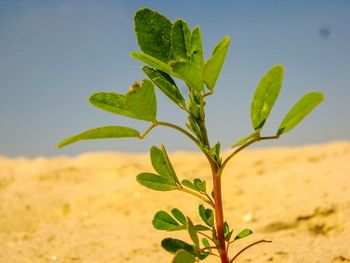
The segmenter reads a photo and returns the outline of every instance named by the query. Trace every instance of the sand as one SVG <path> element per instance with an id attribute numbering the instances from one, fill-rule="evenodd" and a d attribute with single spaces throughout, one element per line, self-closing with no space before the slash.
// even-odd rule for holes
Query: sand
<path id="1" fill-rule="evenodd" d="M 177 237 L 189 241 L 186 232 L 167 232 L 154 230 L 151 221 L 156 211 L 177 207 L 199 224 L 197 212 L 199 201 L 184 193 L 150 191 L 134 181 L 137 174 L 144 171 L 153 171 L 147 154 L 88 153 L 73 157 L 37 158 L 33 159 L 0 157 L 0 263 L 36 263 L 53 262 L 57 263 L 171 262 L 172 255 L 162 250 L 160 243 L 164 237 Z M 244 228 L 251 228 L 255 234 L 234 243 L 230 250 L 232 255 L 245 245 L 263 238 L 273 242 L 258 245 L 240 256 L 236 262 L 301 262 L 305 263 L 328 262 L 350 262 L 350 141 L 341 141 L 324 144 L 296 147 L 268 148 L 248 150 L 242 153 L 228 165 L 223 176 L 223 193 L 226 220 L 235 227 L 235 233 Z M 209 168 L 204 158 L 199 153 L 175 152 L 170 157 L 180 178 L 201 178 L 210 180 Z M 217 258 L 213 257 L 205 262 L 219 262 Z"/>

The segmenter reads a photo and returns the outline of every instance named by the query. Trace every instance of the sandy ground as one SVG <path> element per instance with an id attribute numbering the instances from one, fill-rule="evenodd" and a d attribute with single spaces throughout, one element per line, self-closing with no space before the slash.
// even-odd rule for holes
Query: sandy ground
<path id="1" fill-rule="evenodd" d="M 63 263 L 160 262 L 170 262 L 172 256 L 160 248 L 160 241 L 167 236 L 189 239 L 186 233 L 170 233 L 153 230 L 151 221 L 155 212 L 162 209 L 169 210 L 176 206 L 199 223 L 197 209 L 199 202 L 185 193 L 171 192 L 154 192 L 143 187 L 135 182 L 135 175 L 144 171 L 153 171 L 148 155 L 115 153 L 88 153 L 72 158 L 65 157 L 28 159 L 0 157 L 0 263 L 35 263 L 52 262 Z M 229 250 L 233 253 L 249 243 L 264 238 L 274 242 L 258 245 L 239 257 L 238 262 L 301 262 L 305 263 L 328 262 L 350 262 L 350 143 L 345 141 L 312 146 L 256 149 L 243 152 L 227 166 L 223 179 L 225 217 L 238 231 L 247 227 L 255 231 L 253 235 L 239 242 Z M 209 169 L 205 159 L 198 153 L 177 152 L 170 155 L 179 178 L 196 178 L 210 179 Z M 218 262 L 217 258 L 213 257 L 205 262 Z"/>

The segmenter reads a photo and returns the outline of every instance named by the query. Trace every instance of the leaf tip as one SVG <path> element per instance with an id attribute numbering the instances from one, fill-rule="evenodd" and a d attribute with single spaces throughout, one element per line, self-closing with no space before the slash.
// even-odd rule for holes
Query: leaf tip
<path id="1" fill-rule="evenodd" d="M 61 142 L 57 144 L 57 148 L 60 149 L 61 149 L 65 146 L 64 141 L 61 141 Z"/>
<path id="2" fill-rule="evenodd" d="M 71 139 L 71 137 L 69 138 L 64 139 L 57 144 L 57 148 L 60 149 L 61 149 L 73 143 Z"/>
<path id="3" fill-rule="evenodd" d="M 225 35 L 223 39 L 226 43 L 230 43 L 230 36 L 229 35 Z"/>
<path id="4" fill-rule="evenodd" d="M 284 74 L 284 66 L 281 64 L 277 64 L 273 66 L 272 66 L 270 70 L 271 71 L 272 71 L 279 75 L 281 79 L 282 78 L 283 80 Z"/>

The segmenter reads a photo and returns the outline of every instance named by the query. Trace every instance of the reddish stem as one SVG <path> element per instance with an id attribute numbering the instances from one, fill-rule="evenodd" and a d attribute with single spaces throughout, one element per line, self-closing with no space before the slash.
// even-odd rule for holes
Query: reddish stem
<path id="1" fill-rule="evenodd" d="M 224 234 L 224 218 L 222 202 L 221 185 L 221 173 L 217 166 L 212 164 L 213 182 L 214 197 L 215 207 L 215 217 L 217 236 L 219 243 L 218 245 L 217 243 L 218 250 L 221 260 L 222 263 L 229 263 L 229 262 Z"/>
<path id="2" fill-rule="evenodd" d="M 246 250 L 253 246 L 254 246 L 261 243 L 270 243 L 273 241 L 265 240 L 260 240 L 258 241 L 257 241 L 245 247 L 241 250 L 231 259 L 229 263 L 235 262 L 233 261 L 242 253 Z"/>

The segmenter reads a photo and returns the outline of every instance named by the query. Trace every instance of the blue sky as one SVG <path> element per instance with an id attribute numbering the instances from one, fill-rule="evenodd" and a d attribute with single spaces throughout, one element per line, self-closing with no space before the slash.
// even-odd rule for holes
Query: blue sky
<path id="1" fill-rule="evenodd" d="M 0 155 L 15 156 L 24 155 L 28 156 L 74 154 L 86 151 L 107 150 L 147 152 L 151 145 L 165 143 L 170 150 L 190 150 L 195 149 L 189 140 L 166 128 L 158 128 L 144 141 L 133 139 L 81 142 L 61 150 L 56 149 L 57 142 L 66 137 L 89 128 L 106 125 L 126 125 L 144 130 L 148 124 L 101 111 L 90 106 L 85 100 L 91 93 L 97 91 L 113 91 L 124 93 L 135 80 L 141 80 L 145 77 L 140 70 L 140 63 L 129 56 L 129 51 L 138 50 L 133 30 L 133 14 L 138 8 L 146 6 L 157 10 L 173 20 L 182 16 L 192 27 L 199 24 L 202 30 L 205 53 L 207 58 L 215 43 L 225 35 L 231 35 L 231 46 L 214 95 L 207 102 L 207 119 L 211 142 L 221 141 L 224 148 L 228 147 L 236 140 L 252 131 L 249 112 L 252 94 L 259 80 L 273 64 L 284 64 L 285 76 L 283 88 L 264 130 L 265 135 L 272 134 L 289 108 L 306 92 L 317 90 L 325 92 L 326 101 L 299 126 L 278 141 L 261 143 L 260 146 L 283 145 L 298 145 L 350 139 L 349 107 L 350 91 L 350 0 L 320 1 L 183 1 L 32 1 L 0 0 Z M 171 121 L 183 126 L 186 120 L 185 116 L 168 100 L 158 92 L 158 119 Z"/>

